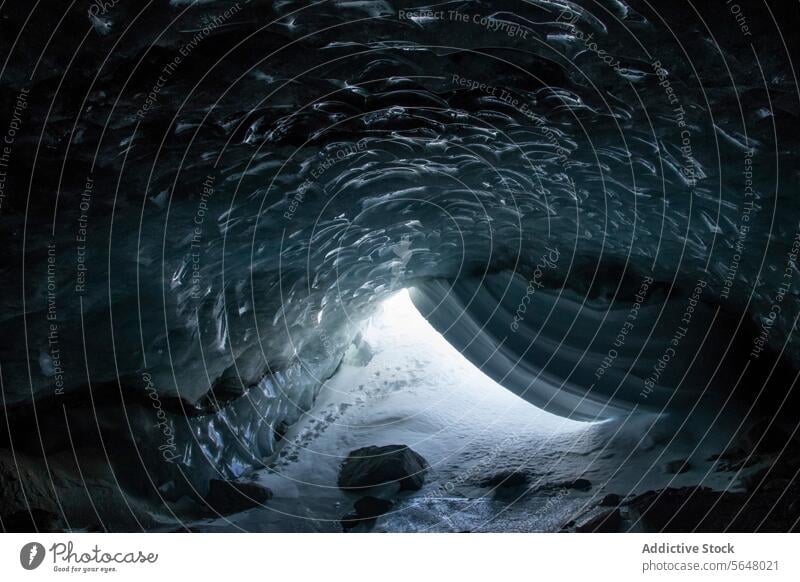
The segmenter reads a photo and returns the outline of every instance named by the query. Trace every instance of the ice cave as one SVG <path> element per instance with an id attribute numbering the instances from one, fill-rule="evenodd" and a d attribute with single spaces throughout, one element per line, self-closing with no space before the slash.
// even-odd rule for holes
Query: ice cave
<path id="1" fill-rule="evenodd" d="M 609 0 L 326 0 L 78 1 L 56 5 L 20 1 L 0 2 L 0 318 L 0 530 L 11 532 L 783 532 L 800 530 L 799 345 L 794 336 L 800 314 L 800 93 L 794 61 L 800 53 L 796 2 Z"/>

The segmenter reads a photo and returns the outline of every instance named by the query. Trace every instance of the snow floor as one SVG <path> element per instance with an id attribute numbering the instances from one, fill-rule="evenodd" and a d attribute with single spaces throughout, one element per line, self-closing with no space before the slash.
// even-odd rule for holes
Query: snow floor
<path id="1" fill-rule="evenodd" d="M 721 426 L 708 430 L 709 421 L 694 423 L 703 427 L 699 434 L 687 429 L 676 435 L 676 420 L 640 415 L 597 423 L 574 422 L 539 410 L 498 385 L 460 355 L 417 312 L 405 291 L 391 298 L 365 329 L 360 347 L 350 349 L 339 372 L 327 383 L 313 409 L 288 431 L 281 455 L 269 468 L 257 472 L 257 480 L 272 489 L 275 497 L 264 506 L 192 526 L 205 531 L 342 531 L 340 521 L 360 496 L 343 492 L 336 486 L 340 464 L 351 450 L 370 445 L 405 444 L 425 457 L 430 465 L 423 490 L 393 496 L 397 502 L 391 512 L 378 519 L 371 531 L 405 532 L 512 531 L 557 531 L 564 523 L 592 507 L 608 493 L 627 495 L 670 486 L 677 487 L 701 483 L 714 488 L 730 487 L 725 474 L 713 471 L 709 456 L 722 450 L 729 436 Z M 514 487 L 491 487 L 481 483 L 497 474 L 515 471 L 528 474 L 528 482 Z M 664 465 L 678 459 L 691 459 L 692 469 L 681 474 L 671 474 Z M 578 478 L 589 479 L 592 489 L 583 491 L 561 486 Z"/>

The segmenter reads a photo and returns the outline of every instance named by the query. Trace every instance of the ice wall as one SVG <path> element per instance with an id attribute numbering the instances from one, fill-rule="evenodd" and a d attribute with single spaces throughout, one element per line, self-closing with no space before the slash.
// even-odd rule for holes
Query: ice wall
<path id="1" fill-rule="evenodd" d="M 797 311 L 797 86 L 789 60 L 795 41 L 774 33 L 776 20 L 793 18 L 785 6 L 747 10 L 750 34 L 716 2 L 695 3 L 696 10 L 637 2 L 450 2 L 430 7 L 381 0 L 360 2 L 244 2 L 76 3 L 71 9 L 37 9 L 33 27 L 27 2 L 4 5 L 0 46 L 9 59 L 0 76 L 1 111 L 12 113 L 0 126 L 12 142 L 3 157 L 6 173 L 0 217 L 3 339 L 0 345 L 4 402 L 18 446 L 32 450 L 65 450 L 66 425 L 88 448 L 111 442 L 143 494 L 156 487 L 134 478 L 143 464 L 158 482 L 202 481 L 218 471 L 233 475 L 272 456 L 284 429 L 307 407 L 374 306 L 399 287 L 509 273 L 535 279 L 540 258 L 556 248 L 559 257 L 536 282 L 611 306 L 621 288 L 622 314 L 638 288 L 625 272 L 650 277 L 664 293 L 690 293 L 703 280 L 703 301 L 723 306 L 765 333 L 752 344 L 798 355 L 795 344 L 785 345 Z"/>

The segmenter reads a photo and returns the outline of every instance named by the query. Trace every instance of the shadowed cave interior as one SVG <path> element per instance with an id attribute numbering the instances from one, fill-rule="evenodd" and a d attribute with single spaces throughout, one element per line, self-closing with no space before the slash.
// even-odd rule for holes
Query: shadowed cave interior
<path id="1" fill-rule="evenodd" d="M 800 210 L 798 202 L 798 88 L 792 62 L 796 47 L 797 6 L 740 1 L 746 23 L 716 2 L 580 1 L 457 1 L 428 5 L 390 0 L 172 2 L 84 2 L 47 10 L 16 1 L 0 6 L 2 149 L 0 404 L 0 524 L 5 531 L 448 531 L 795 531 L 800 521 L 797 379 L 800 350 L 793 337 L 798 317 Z"/>

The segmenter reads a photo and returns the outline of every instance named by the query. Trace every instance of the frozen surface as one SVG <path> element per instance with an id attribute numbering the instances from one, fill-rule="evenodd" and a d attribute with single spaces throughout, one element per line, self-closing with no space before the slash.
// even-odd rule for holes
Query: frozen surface
<path id="1" fill-rule="evenodd" d="M 696 451 L 695 469 L 673 479 L 704 481 L 706 437 L 697 418 L 668 417 L 648 432 L 650 416 L 620 424 L 667 346 L 693 288 L 703 283 L 700 301 L 714 311 L 694 318 L 689 337 L 724 350 L 737 338 L 745 356 L 733 353 L 721 368 L 719 396 L 755 404 L 766 375 L 778 386 L 764 400 L 780 403 L 795 374 L 773 374 L 767 358 L 752 357 L 752 376 L 738 384 L 735 366 L 762 349 L 800 362 L 800 343 L 792 340 L 800 308 L 797 85 L 790 64 L 796 40 L 776 34 L 775 21 L 797 29 L 791 2 L 747 12 L 757 50 L 713 0 L 684 4 L 646 1 L 468 0 L 447 4 L 447 13 L 509 19 L 527 32 L 513 38 L 468 19 L 406 19 L 402 0 L 372 2 L 276 0 L 272 2 L 114 3 L 99 21 L 87 17 L 88 0 L 53 9 L 22 4 L 3 13 L 0 48 L 13 65 L 0 81 L 3 110 L 15 111 L 25 88 L 24 126 L 16 137 L 0 220 L 2 406 L 0 446 L 36 460 L 71 459 L 86 468 L 103 459 L 113 473 L 113 489 L 168 514 L 208 492 L 209 481 L 272 467 L 276 499 L 267 515 L 245 516 L 261 528 L 334 526 L 352 503 L 333 487 L 337 461 L 356 445 L 404 441 L 430 458 L 430 486 L 376 526 L 404 530 L 403 515 L 461 504 L 476 516 L 505 506 L 468 471 L 483 460 L 491 473 L 528 463 L 532 488 L 585 474 L 596 493 L 672 480 L 660 465 Z M 495 362 L 483 371 L 520 393 L 551 358 L 539 395 L 556 392 L 564 379 L 575 396 L 602 364 L 638 289 L 630 274 L 653 278 L 652 306 L 668 305 L 659 325 L 645 317 L 605 376 L 599 395 L 616 394 L 615 421 L 563 433 L 528 406 L 411 334 L 369 333 L 374 359 L 364 347 L 341 357 L 378 305 L 398 289 L 488 281 L 481 300 L 465 308 L 466 319 L 482 324 L 500 283 L 514 275 L 576 300 L 560 306 L 552 328 L 534 307 L 519 328 L 548 339 L 517 370 Z M 101 521 L 55 488 L 51 510 L 72 509 L 71 523 Z M 696 353 L 687 338 L 668 373 L 679 377 Z M 595 345 L 562 333 L 577 316 L 577 334 L 599 331 Z M 669 399 L 678 380 L 654 387 L 651 403 Z M 504 314 L 514 316 L 524 298 L 501 295 Z M 703 353 L 700 376 L 714 374 L 718 359 Z M 445 503 L 429 495 L 457 479 Z M 154 103 L 147 100 L 166 70 L 169 78 Z M 711 411 L 708 436 L 726 439 Z M 728 314 L 732 328 L 709 323 L 720 311 Z M 703 376 L 683 383 L 690 392 L 704 389 Z M 542 502 L 537 491 L 513 507 Z M 317 519 L 288 521 L 278 511 Z M 479 335 L 475 345 L 492 348 L 491 338 Z M 461 329 L 447 339 L 473 339 Z M 473 363 L 484 354 L 464 350 Z"/>
<path id="2" fill-rule="evenodd" d="M 584 512 L 607 493 L 627 494 L 672 484 L 676 486 L 701 483 L 711 486 L 723 486 L 725 477 L 718 473 L 705 474 L 710 464 L 701 461 L 718 447 L 722 435 L 718 430 L 713 439 L 675 437 L 674 423 L 643 415 L 599 423 L 576 422 L 539 410 L 500 386 L 467 361 L 419 315 L 405 291 L 388 300 L 366 329 L 358 348 L 351 347 L 339 372 L 325 386 L 313 409 L 286 433 L 286 444 L 274 466 L 258 473 L 258 480 L 273 489 L 276 497 L 265 506 L 223 519 L 193 525 L 201 529 L 243 529 L 249 531 L 342 531 L 338 521 L 349 511 L 356 496 L 341 492 L 336 484 L 338 468 L 350 450 L 369 445 L 406 444 L 426 458 L 431 466 L 424 489 L 403 496 L 392 512 L 377 520 L 375 531 L 554 531 L 574 516 Z M 494 475 L 514 471 L 530 474 L 528 486 L 503 489 L 481 486 L 481 482 Z M 661 466 L 675 457 L 700 459 L 693 470 L 679 475 L 666 475 Z M 581 477 L 592 481 L 590 491 L 569 490 L 558 484 Z"/>

